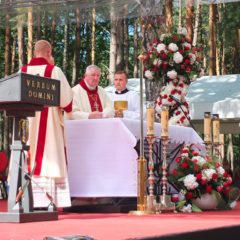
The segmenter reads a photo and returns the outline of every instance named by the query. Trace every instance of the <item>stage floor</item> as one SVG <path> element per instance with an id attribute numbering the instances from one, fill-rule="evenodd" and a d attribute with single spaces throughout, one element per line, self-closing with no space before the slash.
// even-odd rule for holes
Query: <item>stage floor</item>
<path id="1" fill-rule="evenodd" d="M 59 211 L 59 220 L 55 221 L 36 222 L 24 223 L 0 223 L 0 240 L 42 240 L 46 237 L 53 236 L 58 237 L 77 236 L 88 236 L 94 239 L 99 240 L 147 239 L 186 239 L 197 240 L 203 232 L 207 233 L 201 239 L 231 240 L 240 239 L 240 202 L 234 210 L 226 211 L 211 211 L 199 213 L 163 213 L 158 215 L 136 216 L 125 213 L 68 213 Z M 0 200 L 0 212 L 6 211 L 6 201 Z M 212 235 L 206 231 L 215 229 L 218 234 Z M 196 231 L 200 231 L 195 235 L 189 236 Z"/>

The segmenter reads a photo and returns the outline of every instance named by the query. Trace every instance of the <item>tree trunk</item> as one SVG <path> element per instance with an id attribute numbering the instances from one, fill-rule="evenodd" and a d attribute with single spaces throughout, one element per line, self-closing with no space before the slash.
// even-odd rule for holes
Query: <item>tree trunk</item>
<path id="1" fill-rule="evenodd" d="M 18 56 L 19 62 L 19 70 L 23 65 L 24 60 L 23 51 L 23 28 L 22 23 L 23 19 L 22 21 L 21 17 L 18 17 L 17 29 L 18 35 L 18 52 L 19 58 Z"/>
<path id="2" fill-rule="evenodd" d="M 12 53 L 11 56 L 12 54 L 11 63 L 11 74 L 15 72 L 15 64 L 16 50 L 16 45 L 17 39 L 16 41 L 16 36 L 13 37 L 12 49 Z"/>
<path id="3" fill-rule="evenodd" d="M 68 41 L 68 16 L 66 13 L 65 17 L 64 32 L 64 43 L 63 58 L 63 72 L 66 73 L 67 67 L 67 57 Z"/>
<path id="4" fill-rule="evenodd" d="M 27 54 L 27 60 L 28 62 L 32 59 L 33 55 L 33 10 L 31 6 L 28 10 L 28 37 Z"/>
<path id="5" fill-rule="evenodd" d="M 116 21 L 112 18 L 111 24 L 111 28 L 110 45 L 110 52 L 109 69 L 109 80 L 112 84 L 114 79 L 114 74 L 116 70 L 116 64 L 117 46 L 117 30 Z"/>
<path id="6" fill-rule="evenodd" d="M 194 11 L 193 0 L 186 0 L 186 26 L 188 34 L 187 33 L 187 38 L 190 43 L 192 43 L 193 39 L 193 31 L 194 15 Z"/>
<path id="7" fill-rule="evenodd" d="M 171 32 L 173 27 L 173 18 L 172 13 L 173 15 L 172 11 L 173 13 L 173 1 L 171 0 L 166 0 L 165 3 L 165 12 L 166 24 L 166 28 L 167 32 Z"/>
<path id="8" fill-rule="evenodd" d="M 40 11 L 41 10 L 37 11 L 37 17 L 36 15 L 37 19 L 37 32 L 36 39 L 39 40 L 41 39 L 41 15 Z"/>
<path id="9" fill-rule="evenodd" d="M 55 45 L 55 41 L 56 27 L 56 19 L 57 15 L 56 17 L 56 11 L 54 11 L 53 14 L 52 22 L 51 29 L 51 44 L 53 49 Z"/>
<path id="10" fill-rule="evenodd" d="M 81 27 L 80 22 L 80 10 L 78 7 L 76 10 L 76 35 L 75 50 L 74 55 L 73 70 L 72 81 L 72 85 L 73 87 L 76 83 L 78 79 L 79 75 L 80 56 L 80 41 L 81 37 L 80 28 Z"/>
<path id="11" fill-rule="evenodd" d="M 92 38 L 91 33 L 92 35 L 92 31 L 89 24 L 87 22 L 84 24 L 86 31 L 85 29 L 86 36 L 85 34 L 86 44 L 85 48 L 86 50 L 86 59 L 85 61 L 87 66 L 91 64 L 91 47 L 92 43 L 91 42 Z"/>
<path id="12" fill-rule="evenodd" d="M 198 3 L 195 16 L 194 32 L 193 37 L 193 44 L 191 45 L 196 46 L 197 42 L 199 27 L 200 18 L 201 12 L 201 5 Z"/>
<path id="13" fill-rule="evenodd" d="M 10 21 L 9 23 L 10 17 L 8 13 L 5 18 L 5 48 L 4 52 L 5 66 L 5 71 L 4 69 L 5 76 L 8 76 L 10 73 L 10 42 L 11 38 Z"/>
<path id="14" fill-rule="evenodd" d="M 91 63 L 94 64 L 95 64 L 95 42 L 96 26 L 96 10 L 97 9 L 93 8 L 92 13 L 92 37 L 91 41 L 92 45 L 91 54 Z"/>
<path id="15" fill-rule="evenodd" d="M 178 23 L 178 27 L 181 28 L 182 26 L 182 0 L 179 0 L 179 10 Z"/>
<path id="16" fill-rule="evenodd" d="M 209 44 L 210 51 L 209 52 L 209 74 L 210 76 L 215 75 L 216 75 L 216 4 L 210 4 L 209 7 Z"/>
<path id="17" fill-rule="evenodd" d="M 129 72 L 129 46 L 128 31 L 128 20 L 126 17 L 124 20 L 124 26 L 123 24 L 124 30 L 124 62 L 125 70 L 128 74 Z"/>
<path id="18" fill-rule="evenodd" d="M 116 71 L 125 69 L 124 68 L 124 29 L 123 20 L 121 19 L 116 21 L 117 27 L 117 48 L 116 65 Z"/>
<path id="19" fill-rule="evenodd" d="M 134 64 L 133 77 L 136 78 L 138 77 L 138 67 L 139 63 L 138 58 L 138 19 L 136 19 L 138 18 L 134 19 L 134 44 L 133 42 L 134 46 Z"/>

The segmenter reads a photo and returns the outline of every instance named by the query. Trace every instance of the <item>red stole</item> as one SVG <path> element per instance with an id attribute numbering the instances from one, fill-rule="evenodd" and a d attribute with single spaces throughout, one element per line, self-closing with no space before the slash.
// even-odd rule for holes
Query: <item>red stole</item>
<path id="1" fill-rule="evenodd" d="M 44 152 L 45 143 L 47 126 L 48 112 L 49 108 L 45 106 L 41 113 L 40 118 L 39 128 L 38 133 L 37 145 L 35 159 L 36 169 L 35 167 L 34 175 L 35 175 L 39 176 L 41 171 L 43 154 Z M 48 77 L 51 78 L 53 67 L 54 69 L 54 65 L 48 64 L 48 62 L 43 58 L 33 58 L 28 65 L 22 67 L 21 71 L 27 73 L 27 66 L 33 66 L 42 65 L 47 65 L 45 70 L 44 77 Z"/>
<path id="2" fill-rule="evenodd" d="M 90 90 L 87 86 L 84 80 L 82 79 L 79 84 L 82 86 L 82 87 L 87 93 L 91 108 L 92 112 L 95 111 L 101 112 L 103 111 L 102 106 L 101 100 L 100 100 L 98 92 L 98 88 L 97 86 L 95 90 Z"/>

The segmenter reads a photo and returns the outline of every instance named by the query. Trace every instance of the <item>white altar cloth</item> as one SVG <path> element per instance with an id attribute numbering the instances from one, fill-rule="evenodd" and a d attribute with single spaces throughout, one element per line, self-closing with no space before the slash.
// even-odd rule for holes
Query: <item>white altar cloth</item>
<path id="1" fill-rule="evenodd" d="M 127 196 L 131 197 L 137 195 L 137 154 L 133 147 L 136 145 L 136 139 L 120 119 L 93 119 L 91 120 L 69 120 L 65 121 L 65 130 L 69 177 L 70 191 L 72 197 L 122 197 Z"/>
<path id="2" fill-rule="evenodd" d="M 136 145 L 136 140 L 140 135 L 140 122 L 136 120 L 114 118 L 112 119 L 71 120 L 65 120 L 65 129 L 66 145 L 68 164 L 70 191 L 72 197 L 130 197 L 137 196 L 137 154 L 133 147 Z M 194 143 L 200 145 L 204 144 L 202 140 L 192 128 L 176 126 L 169 126 L 169 133 L 171 142 L 180 143 Z M 160 135 L 161 124 L 155 122 L 155 128 L 156 136 Z M 147 124 L 144 121 L 144 126 Z"/>
<path id="3" fill-rule="evenodd" d="M 174 143 L 181 144 L 181 143 L 190 144 L 195 144 L 200 146 L 204 146 L 204 143 L 202 139 L 196 132 L 193 128 L 181 126 L 173 125 L 169 125 L 169 140 Z M 136 138 L 140 139 L 140 125 L 138 120 L 122 119 L 122 120 L 126 126 L 132 133 Z M 156 137 L 160 137 L 161 129 L 161 124 L 159 123 L 154 123 L 154 128 Z M 144 122 L 144 126 L 143 128 L 144 132 L 144 136 L 146 136 L 146 122 Z"/>

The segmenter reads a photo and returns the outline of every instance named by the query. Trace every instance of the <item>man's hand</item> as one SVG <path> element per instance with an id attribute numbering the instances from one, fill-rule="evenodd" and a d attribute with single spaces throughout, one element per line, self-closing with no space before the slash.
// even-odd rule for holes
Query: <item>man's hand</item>
<path id="1" fill-rule="evenodd" d="M 96 119 L 103 118 L 103 116 L 102 112 L 95 111 L 90 113 L 88 118 L 91 119 Z"/>
<path id="2" fill-rule="evenodd" d="M 123 118 L 123 111 L 121 110 L 115 110 L 115 117 L 118 118 Z"/>

